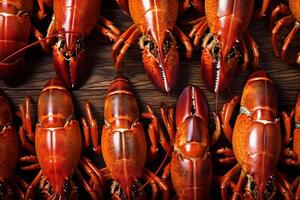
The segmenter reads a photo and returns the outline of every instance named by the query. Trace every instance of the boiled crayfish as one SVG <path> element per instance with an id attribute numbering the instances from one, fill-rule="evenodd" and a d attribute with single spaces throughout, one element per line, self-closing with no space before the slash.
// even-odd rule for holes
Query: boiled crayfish
<path id="1" fill-rule="evenodd" d="M 277 108 L 277 93 L 273 82 L 268 75 L 264 71 L 260 70 L 253 73 L 248 79 L 244 87 L 240 105 L 240 111 L 235 124 L 233 132 L 229 123 L 234 109 L 240 100 L 236 96 L 231 102 L 224 105 L 221 117 L 222 125 L 226 138 L 233 143 L 233 152 L 229 149 L 220 149 L 216 152 L 225 156 L 225 158 L 220 158 L 220 162 L 233 163 L 235 157 L 238 163 L 229 171 L 224 175 L 221 188 L 222 199 L 227 199 L 228 195 L 227 187 L 231 187 L 233 194 L 232 199 L 244 198 L 249 199 L 257 199 L 261 200 L 268 199 L 274 199 L 277 190 L 283 195 L 285 199 L 292 199 L 293 195 L 291 191 L 291 187 L 284 177 L 276 170 L 280 155 L 282 142 L 281 139 L 282 138 Z M 239 174 L 238 183 L 234 183 L 233 177 Z"/>
<path id="2" fill-rule="evenodd" d="M 298 94 L 297 99 L 297 101 L 295 107 L 288 117 L 285 111 L 284 113 L 283 111 L 282 116 L 284 123 L 286 132 L 286 136 L 284 142 L 284 146 L 287 147 L 284 151 L 285 158 L 283 159 L 285 164 L 300 167 L 300 162 L 299 158 L 300 152 L 300 147 L 299 143 L 300 139 L 300 125 L 300 94 Z M 295 191 L 295 199 L 298 200 L 300 199 L 300 177 L 298 176 L 297 176 L 292 184 L 292 186 Z M 292 142 L 292 148 L 286 146 L 290 143 L 291 140 Z M 293 134 L 291 134 L 291 130 L 293 130 Z M 294 127 L 292 129 L 292 125 L 293 123 Z"/>
<path id="3" fill-rule="evenodd" d="M 25 50 L 13 56 L 9 56 L 22 48 L 27 45 L 29 38 L 30 34 L 33 33 L 37 39 L 41 40 L 43 36 L 31 23 L 30 16 L 31 18 L 33 7 L 33 0 L 0 0 L 0 26 L 1 30 L 0 37 L 0 78 L 10 84 L 15 84 L 17 80 L 21 79 L 22 75 L 25 71 L 25 59 L 24 61 Z"/>
<path id="4" fill-rule="evenodd" d="M 187 199 L 209 199 L 210 190 L 212 181 L 212 171 L 213 173 L 211 154 L 209 151 L 209 147 L 215 143 L 221 130 L 219 121 L 216 122 L 217 127 L 215 134 L 211 137 L 209 136 L 208 125 L 208 108 L 205 96 L 199 88 L 195 86 L 187 86 L 183 91 L 178 100 L 176 108 L 176 136 L 174 129 L 174 110 L 172 107 L 167 110 L 163 107 L 161 110 L 161 114 L 166 126 L 169 131 L 169 137 L 174 143 L 174 149 L 171 161 L 166 167 L 163 176 L 165 179 L 171 173 L 172 182 L 178 197 L 180 200 Z"/>
<path id="5" fill-rule="evenodd" d="M 76 174 L 86 190 L 94 200 L 101 198 L 103 194 L 102 187 L 102 181 L 99 173 L 90 161 L 81 154 L 82 150 L 82 137 L 78 121 L 74 117 L 74 108 L 71 96 L 62 82 L 58 79 L 51 79 L 45 86 L 40 95 L 38 102 L 38 122 L 34 133 L 31 126 L 30 103 L 30 98 L 26 97 L 26 106 L 20 106 L 19 112 L 23 125 L 20 129 L 20 133 L 22 145 L 31 155 L 26 155 L 19 160 L 23 163 L 28 161 L 30 166 L 23 166 L 22 170 L 39 170 L 37 175 L 28 187 L 25 199 L 32 198 L 34 188 L 39 185 L 47 199 L 75 198 L 77 194 L 75 185 L 72 179 L 73 174 Z M 88 147 L 90 135 L 85 135 L 83 147 Z M 91 179 L 87 182 L 78 167 Z"/>
<path id="6" fill-rule="evenodd" d="M 282 14 L 286 16 L 279 20 L 278 20 L 275 25 L 272 30 L 272 42 L 275 53 L 275 55 L 288 63 L 292 64 L 296 63 L 296 64 L 300 65 L 300 53 L 299 51 L 296 57 L 292 59 L 287 57 L 287 51 L 291 43 L 294 38 L 300 27 L 300 1 L 298 0 L 289 0 L 289 7 L 283 4 L 278 5 L 273 11 L 271 17 L 271 25 L 272 27 L 275 23 L 275 21 L 279 14 Z M 284 41 L 283 45 L 279 51 L 278 41 L 277 38 L 281 28 L 285 26 L 290 24 L 294 24 L 293 28 L 292 29 Z"/>
<path id="7" fill-rule="evenodd" d="M 144 132 L 143 124 L 139 120 L 139 113 L 137 101 L 134 95 L 133 90 L 128 80 L 124 77 L 117 77 L 112 82 L 109 88 L 105 101 L 104 115 L 105 121 L 103 128 L 101 141 L 103 158 L 107 167 L 100 170 L 103 172 L 103 176 L 113 180 L 111 191 L 113 197 L 130 199 L 135 199 L 136 197 L 141 195 L 139 188 L 139 179 L 149 181 L 153 190 L 152 198 L 156 198 L 158 191 L 157 185 L 162 191 L 163 195 L 162 199 L 168 199 L 169 194 L 168 188 L 164 182 L 150 171 L 144 168 L 148 153 L 148 158 L 153 156 L 157 153 L 158 147 L 158 143 L 157 139 L 158 135 L 162 133 L 159 124 L 150 107 L 148 107 L 149 112 L 141 114 L 144 117 L 152 120 L 152 122 L 149 127 L 148 131 L 151 142 L 151 147 L 147 150 L 146 136 Z M 86 111 L 88 118 L 87 122 L 84 123 L 84 128 L 87 132 L 89 129 L 94 135 L 98 135 L 97 124 L 91 113 L 91 107 L 89 101 L 86 104 Z"/>
<path id="8" fill-rule="evenodd" d="M 28 184 L 15 174 L 15 171 L 20 154 L 20 147 L 19 138 L 16 130 L 13 125 L 13 114 L 11 110 L 10 103 L 8 102 L 6 94 L 1 90 L 0 91 L 0 149 L 1 153 L 0 160 L 0 199 L 11 199 L 9 190 L 13 190 L 17 194 L 20 199 L 24 198 L 24 194 L 23 189 L 27 188 Z"/>
<path id="9" fill-rule="evenodd" d="M 191 57 L 192 53 L 192 47 L 189 40 L 181 30 L 175 25 L 179 10 L 186 9 L 184 4 L 179 4 L 179 0 L 162 0 L 158 1 L 154 0 L 116 0 L 120 6 L 133 20 L 134 24 L 123 33 L 114 45 L 112 56 L 116 66 L 118 69 L 125 54 L 129 47 L 134 43 L 137 38 L 141 35 L 139 43 L 143 53 L 142 57 L 146 72 L 149 78 L 155 87 L 161 91 L 168 93 L 175 87 L 179 74 L 179 58 L 175 36 L 183 42 L 187 50 L 187 57 Z M 118 54 L 118 51 L 123 42 L 124 45 Z"/>
<path id="10" fill-rule="evenodd" d="M 53 8 L 54 14 L 53 19 L 48 29 L 47 37 L 60 33 L 57 41 L 53 48 L 53 58 L 54 68 L 59 78 L 69 87 L 77 87 L 82 83 L 86 68 L 86 50 L 84 44 L 85 37 L 89 35 L 95 29 L 112 40 L 116 40 L 119 34 L 119 30 L 109 21 L 100 15 L 100 10 L 101 0 L 95 0 L 86 1 L 76 0 L 39 0 L 39 4 L 41 9 L 38 15 L 41 17 L 45 16 L 45 4 Z M 51 46 L 52 40 L 48 40 Z"/>
<path id="11" fill-rule="evenodd" d="M 197 24 L 193 28 L 189 35 L 191 39 L 194 38 L 194 45 L 199 47 L 200 40 L 203 36 L 201 63 L 202 75 L 206 85 L 211 92 L 218 93 L 224 91 L 225 89 L 229 89 L 229 85 L 239 70 L 241 63 L 244 70 L 247 66 L 249 61 L 249 55 L 246 43 L 249 45 L 252 50 L 254 59 L 253 63 L 254 67 L 258 64 L 259 54 L 257 46 L 255 42 L 247 31 L 250 22 L 255 9 L 255 0 L 234 0 L 230 1 L 212 0 L 205 0 L 205 16 L 199 19 Z M 269 2 L 268 0 L 264 0 L 261 10 L 257 15 L 263 15 L 263 13 L 268 6 Z M 204 34 L 208 28 L 210 32 L 205 35 Z"/>

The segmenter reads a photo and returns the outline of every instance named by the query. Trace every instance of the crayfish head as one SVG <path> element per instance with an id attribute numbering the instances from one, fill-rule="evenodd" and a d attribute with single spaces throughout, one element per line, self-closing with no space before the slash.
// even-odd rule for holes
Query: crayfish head
<path id="1" fill-rule="evenodd" d="M 242 61 L 242 58 L 238 44 L 236 42 L 228 52 L 223 52 L 222 50 L 220 41 L 214 36 L 212 36 L 208 43 L 204 48 L 202 54 L 201 61 L 202 75 L 205 83 L 209 90 L 214 93 L 218 93 L 222 92 L 226 89 L 228 89 L 229 85 L 235 76 L 237 72 Z"/>
<path id="2" fill-rule="evenodd" d="M 276 179 L 274 176 L 270 176 L 266 179 L 264 181 L 258 180 L 252 176 L 251 175 L 247 175 L 247 176 L 246 195 L 250 195 L 248 196 L 252 199 L 267 200 L 272 199 L 275 197 L 276 191 L 276 182 L 275 184 Z"/>
<path id="3" fill-rule="evenodd" d="M 246 191 L 249 192 L 250 196 L 254 197 L 254 199 L 264 200 L 268 200 L 273 198 L 276 192 L 276 177 L 274 176 L 274 172 L 276 168 L 277 159 L 273 156 L 265 152 L 260 152 L 262 153 L 255 153 L 251 155 L 249 160 L 245 162 L 243 169 L 248 172 L 246 173 L 247 177 L 247 184 Z"/>
<path id="4" fill-rule="evenodd" d="M 151 33 L 143 35 L 140 39 L 139 43 L 143 53 L 142 57 L 146 72 L 149 78 L 154 86 L 161 91 L 166 93 L 170 93 L 171 91 L 176 85 L 179 73 L 179 57 L 175 38 L 171 32 L 167 31 L 162 35 L 165 37 L 161 37 L 157 40 L 158 37 L 154 37 Z"/>
<path id="5" fill-rule="evenodd" d="M 58 77 L 70 88 L 75 88 L 79 86 L 82 80 L 85 73 L 86 63 L 85 65 L 86 57 L 86 52 L 84 46 L 83 38 L 80 34 L 65 33 L 65 37 L 60 37 L 57 42 L 53 48 L 53 61 L 54 67 Z"/>

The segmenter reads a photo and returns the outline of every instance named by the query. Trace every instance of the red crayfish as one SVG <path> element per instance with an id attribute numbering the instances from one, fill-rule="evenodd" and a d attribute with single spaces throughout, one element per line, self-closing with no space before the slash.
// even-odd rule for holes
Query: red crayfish
<path id="1" fill-rule="evenodd" d="M 282 117 L 284 122 L 286 133 L 284 143 L 285 148 L 290 142 L 292 139 L 292 148 L 288 147 L 284 150 L 285 159 L 284 157 L 283 162 L 289 165 L 300 167 L 300 162 L 299 158 L 300 152 L 300 144 L 299 146 L 300 137 L 299 133 L 300 133 L 300 102 L 300 94 L 298 94 L 296 104 L 293 110 L 290 114 L 289 116 L 285 113 L 287 112 L 282 112 Z M 300 178 L 298 175 L 294 180 L 292 184 L 293 189 L 295 189 L 295 199 L 298 200 L 300 199 Z M 291 130 L 293 130 L 293 134 L 291 134 Z M 292 125 L 293 123 L 293 127 L 292 129 Z"/>
<path id="2" fill-rule="evenodd" d="M 1 29 L 0 38 L 0 78 L 5 81 L 9 83 L 14 83 L 21 78 L 25 70 L 24 51 L 17 54 L 13 56 L 10 55 L 26 46 L 28 42 L 29 38 L 31 32 L 33 32 L 37 39 L 41 40 L 43 36 L 31 23 L 30 17 L 32 14 L 33 4 L 33 0 L 0 0 L 0 25 Z"/>
<path id="3" fill-rule="evenodd" d="M 176 108 L 176 136 L 174 130 L 174 109 L 170 107 L 167 111 L 166 108 L 161 108 L 161 114 L 169 133 L 171 141 L 174 141 L 174 148 L 171 161 L 166 167 L 163 176 L 165 179 L 171 173 L 172 182 L 179 199 L 209 199 L 210 190 L 212 181 L 212 163 L 211 154 L 209 151 L 209 147 L 215 143 L 218 136 L 221 133 L 220 122 L 216 121 L 217 127 L 215 133 L 212 137 L 209 136 L 208 123 L 208 108 L 205 96 L 199 88 L 195 86 L 187 86 L 183 91 L 178 100 Z"/>
<path id="4" fill-rule="evenodd" d="M 16 130 L 13 125 L 13 114 L 5 93 L 0 89 L 0 148 L 1 152 L 0 161 L 0 199 L 9 199 L 10 193 L 9 191 L 12 190 L 17 194 L 20 199 L 24 198 L 23 189 L 26 189 L 28 185 L 19 177 L 15 173 L 15 171 L 20 154 L 20 147 L 18 135 Z"/>
<path id="5" fill-rule="evenodd" d="M 199 47 L 200 39 L 208 28 L 211 30 L 205 36 L 202 43 L 203 50 L 202 52 L 201 61 L 202 75 L 205 83 L 209 90 L 215 93 L 221 92 L 228 88 L 232 80 L 239 70 L 241 62 L 243 71 L 247 67 L 249 60 L 249 55 L 246 43 L 248 43 L 253 53 L 254 59 L 253 63 L 255 67 L 258 64 L 259 54 L 257 46 L 255 42 L 247 31 L 250 22 L 255 9 L 255 0 L 234 0 L 230 1 L 210 0 L 205 0 L 205 14 L 207 15 L 197 20 L 200 21 L 195 25 L 189 35 L 192 39 L 194 36 L 194 45 Z M 262 16 L 269 3 L 269 0 L 264 0 L 260 12 L 258 12 L 258 16 Z"/>
<path id="6" fill-rule="evenodd" d="M 139 44 L 143 52 L 142 57 L 146 72 L 153 85 L 161 91 L 168 93 L 175 87 L 179 74 L 179 58 L 175 36 L 178 37 L 185 46 L 187 51 L 187 57 L 191 57 L 192 53 L 192 47 L 189 40 L 181 30 L 175 25 L 179 11 L 187 8 L 187 4 L 182 4 L 177 0 L 162 0 L 158 1 L 154 0 L 116 0 L 120 6 L 133 20 L 134 24 L 124 32 L 113 46 L 112 56 L 116 66 L 118 69 L 125 54 L 128 49 L 141 34 Z M 123 42 L 124 45 L 118 54 L 118 51 Z"/>
<path id="7" fill-rule="evenodd" d="M 227 139 L 232 142 L 233 148 L 233 152 L 228 148 L 216 150 L 219 155 L 223 154 L 226 158 L 220 158 L 219 162 L 226 163 L 232 163 L 236 159 L 238 163 L 229 171 L 224 175 L 221 186 L 222 199 L 227 199 L 228 195 L 227 187 L 231 187 L 233 194 L 232 199 L 244 198 L 249 199 L 257 199 L 261 200 L 268 199 L 274 199 L 277 190 L 283 195 L 285 199 L 292 199 L 293 195 L 291 191 L 291 187 L 285 178 L 276 170 L 280 155 L 282 143 L 281 138 L 282 138 L 277 108 L 277 93 L 273 82 L 270 78 L 264 71 L 260 70 L 253 73 L 248 79 L 244 87 L 240 105 L 240 110 L 232 132 L 230 124 L 230 120 L 235 107 L 239 103 L 239 98 L 235 97 L 231 102 L 224 105 L 221 116 L 223 130 Z M 236 184 L 232 178 L 239 174 L 240 175 Z"/>
<path id="8" fill-rule="evenodd" d="M 298 0 L 289 0 L 288 3 L 289 3 L 289 7 L 283 4 L 278 5 L 273 11 L 271 17 L 271 25 L 274 25 L 275 21 L 279 14 L 287 15 L 275 23 L 277 24 L 273 27 L 272 32 L 272 42 L 275 53 L 275 55 L 288 63 L 296 63 L 300 66 L 300 51 L 297 55 L 296 58 L 292 59 L 292 60 L 288 58 L 287 53 L 287 51 L 291 43 L 294 38 L 300 27 L 300 1 Z M 294 23 L 294 25 L 292 29 L 284 41 L 284 43 L 281 48 L 281 50 L 279 50 L 279 48 L 277 38 L 279 32 L 282 27 Z"/>
<path id="9" fill-rule="evenodd" d="M 153 192 L 152 196 L 155 200 L 158 192 L 157 185 L 162 191 L 163 195 L 162 199 L 168 199 L 169 193 L 168 188 L 163 181 L 150 171 L 144 168 L 145 163 L 147 159 L 147 151 L 149 159 L 157 153 L 158 147 L 157 134 L 162 134 L 161 129 L 156 118 L 153 113 L 152 109 L 148 107 L 149 112 L 141 114 L 142 116 L 151 120 L 152 122 L 149 126 L 148 132 L 151 144 L 150 148 L 147 150 L 146 136 L 144 132 L 143 124 L 139 120 L 139 113 L 137 101 L 134 95 L 133 90 L 128 80 L 124 77 L 121 76 L 114 79 L 109 87 L 105 102 L 104 115 L 105 123 L 102 130 L 101 143 L 103 148 L 101 148 L 104 160 L 107 167 L 100 170 L 103 172 L 103 176 L 113 180 L 111 191 L 113 197 L 117 197 L 123 199 L 135 199 L 135 197 L 141 195 L 140 190 L 142 186 L 138 187 L 140 185 L 139 178 L 150 182 Z M 91 107 L 89 101 L 86 104 L 86 111 L 88 118 L 87 122 L 84 122 L 84 128 L 86 131 L 90 130 L 93 134 L 91 135 L 98 135 L 97 124 L 91 113 Z"/>
<path id="10" fill-rule="evenodd" d="M 30 199 L 36 186 L 39 185 L 47 199 L 60 199 L 64 197 L 73 198 L 77 195 L 76 187 L 72 179 L 73 174 L 76 174 L 86 190 L 94 200 L 101 198 L 103 194 L 102 187 L 102 181 L 98 171 L 88 159 L 81 154 L 82 150 L 82 142 L 85 149 L 89 144 L 89 133 L 85 132 L 83 144 L 80 128 L 78 122 L 74 117 L 74 108 L 71 96 L 61 81 L 57 79 L 51 79 L 45 86 L 40 95 L 38 102 L 38 124 L 37 122 L 34 134 L 31 124 L 30 105 L 30 98 L 26 97 L 26 106 L 20 105 L 19 114 L 24 125 L 20 128 L 20 133 L 22 145 L 31 155 L 21 157 L 20 161 L 30 163 L 30 165 L 21 167 L 24 170 L 40 170 L 28 188 L 25 199 Z M 79 169 L 79 165 L 82 170 L 90 179 L 89 181 L 86 180 Z M 97 148 L 97 142 L 93 141 L 94 147 Z M 92 139 L 96 138 L 92 135 Z"/>
<path id="11" fill-rule="evenodd" d="M 78 87 L 81 83 L 86 70 L 86 50 L 84 44 L 85 37 L 89 35 L 94 28 L 98 31 L 112 40 L 116 40 L 119 34 L 119 30 L 109 21 L 100 15 L 100 10 L 101 0 L 95 0 L 85 1 L 77 0 L 39 0 L 40 9 L 39 16 L 43 17 L 45 14 L 45 4 L 53 8 L 54 14 L 53 19 L 48 29 L 47 38 L 59 33 L 60 33 L 57 41 L 53 48 L 53 62 L 55 70 L 59 78 L 69 87 Z M 51 43 L 51 40 L 47 42 Z"/>

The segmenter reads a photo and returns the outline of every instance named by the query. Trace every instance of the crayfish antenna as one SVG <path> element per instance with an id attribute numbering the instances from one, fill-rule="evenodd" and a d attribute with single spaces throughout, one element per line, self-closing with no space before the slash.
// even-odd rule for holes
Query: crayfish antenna
<path id="1" fill-rule="evenodd" d="M 138 191 L 140 191 L 144 189 L 156 176 L 162 168 L 166 162 L 168 157 L 169 157 L 170 153 L 170 150 L 171 152 L 173 146 L 171 145 L 170 145 L 167 152 L 166 153 L 165 157 L 164 158 L 161 163 L 157 169 L 153 174 L 149 180 L 144 184 L 140 187 L 139 186 Z"/>
<path id="2" fill-rule="evenodd" d="M 56 37 L 56 36 L 61 34 L 62 33 L 58 33 L 48 36 L 47 37 L 37 41 L 25 46 L 22 48 L 13 53 L 7 57 L 0 61 L 2 63 L 6 62 L 10 59 L 17 55 L 18 54 L 23 52 L 28 49 L 45 41 L 51 38 Z"/>

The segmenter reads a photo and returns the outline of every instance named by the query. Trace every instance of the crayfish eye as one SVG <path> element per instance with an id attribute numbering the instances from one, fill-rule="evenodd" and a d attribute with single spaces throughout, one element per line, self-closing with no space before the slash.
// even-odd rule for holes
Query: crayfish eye
<path id="1" fill-rule="evenodd" d="M 143 47 L 147 49 L 148 49 L 149 53 L 150 51 L 152 55 L 156 55 L 156 51 L 157 52 L 155 47 L 155 43 L 150 40 L 145 40 L 143 43 Z"/>
<path id="2" fill-rule="evenodd" d="M 146 47 L 149 51 L 150 49 L 150 51 L 154 49 L 154 44 L 151 40 L 147 39 L 145 40 L 143 40 L 143 42 L 142 47 L 145 48 Z"/>
<path id="3" fill-rule="evenodd" d="M 59 48 L 63 48 L 65 45 L 65 39 L 60 38 L 58 41 L 58 44 Z"/>
<path id="4" fill-rule="evenodd" d="M 150 41 L 146 41 L 146 45 L 144 46 L 148 47 L 148 48 L 150 51 L 154 49 L 154 43 Z"/>
<path id="5" fill-rule="evenodd" d="M 219 55 L 219 51 L 221 49 L 217 46 L 213 46 L 211 50 L 211 53 L 214 58 L 215 58 Z"/>
<path id="6" fill-rule="evenodd" d="M 154 44 L 151 40 L 150 36 L 146 35 L 144 35 L 140 38 L 139 43 L 139 45 L 141 49 L 147 48 L 147 49 L 151 51 L 152 50 L 154 49 Z"/>

